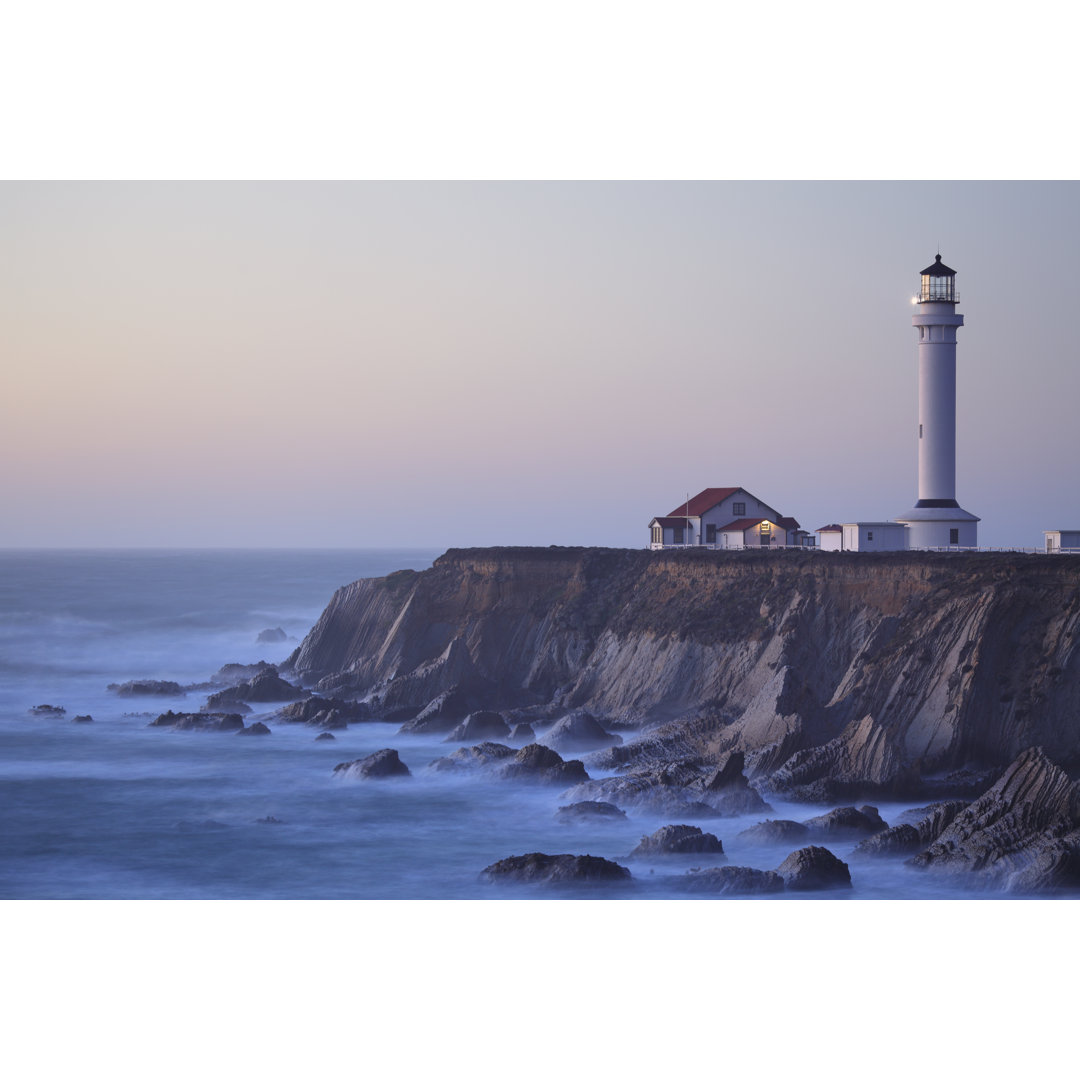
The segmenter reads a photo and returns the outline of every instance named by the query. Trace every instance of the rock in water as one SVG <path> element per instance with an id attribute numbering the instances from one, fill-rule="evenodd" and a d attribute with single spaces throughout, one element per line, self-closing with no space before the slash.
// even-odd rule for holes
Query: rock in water
<path id="1" fill-rule="evenodd" d="M 745 764 L 743 752 L 732 752 L 723 763 L 704 784 L 700 800 L 725 816 L 732 816 L 771 810 L 769 806 L 755 789 L 751 787 L 744 773 Z"/>
<path id="2" fill-rule="evenodd" d="M 515 753 L 513 759 L 500 768 L 498 775 L 504 779 L 522 780 L 534 783 L 565 785 L 582 783 L 590 780 L 581 760 L 564 761 L 556 751 L 537 743 L 524 747 Z"/>
<path id="3" fill-rule="evenodd" d="M 626 813 L 611 803 L 599 801 L 580 801 L 567 806 L 559 807 L 556 813 L 556 819 L 562 823 L 626 820 Z"/>
<path id="4" fill-rule="evenodd" d="M 255 723 L 243 728 L 237 732 L 238 735 L 249 736 L 267 735 L 271 734 L 271 729 L 262 722 L 256 721 Z"/>
<path id="5" fill-rule="evenodd" d="M 791 853 L 777 869 L 777 873 L 782 877 L 788 890 L 805 891 L 852 887 L 848 866 L 825 848 L 817 846 L 808 846 Z"/>
<path id="6" fill-rule="evenodd" d="M 785 889 L 784 879 L 777 872 L 759 870 L 746 867 L 735 867 L 725 866 L 690 872 L 676 881 L 678 886 L 689 892 L 719 895 L 749 895 L 778 893 Z"/>
<path id="7" fill-rule="evenodd" d="M 282 628 L 265 629 L 257 635 L 256 643 L 279 643 L 287 640 L 287 636 L 285 632 Z"/>
<path id="8" fill-rule="evenodd" d="M 919 852 L 939 837 L 944 830 L 968 804 L 961 800 L 952 800 L 905 812 L 897 825 L 869 837 L 858 844 L 851 854 L 853 858 L 883 855 L 909 855 Z"/>
<path id="9" fill-rule="evenodd" d="M 49 704 L 43 704 L 32 707 L 29 711 L 30 714 L 36 716 L 60 716 L 66 714 L 66 709 L 61 706 L 57 706 Z"/>
<path id="10" fill-rule="evenodd" d="M 243 681 L 211 695 L 207 701 L 207 706 L 212 708 L 237 702 L 259 702 L 292 701 L 310 696 L 310 692 L 289 683 L 280 677 L 276 667 L 270 665 L 257 673 L 248 681 Z"/>
<path id="11" fill-rule="evenodd" d="M 108 684 L 106 689 L 122 697 L 147 696 L 184 696 L 185 691 L 177 682 L 162 680 L 134 680 L 119 684 Z"/>
<path id="12" fill-rule="evenodd" d="M 231 731 L 238 732 L 244 728 L 243 718 L 237 713 L 211 713 L 207 712 L 189 713 L 176 713 L 171 710 L 160 715 L 147 726 L 154 727 L 167 727 L 177 731 L 224 732 Z"/>
<path id="13" fill-rule="evenodd" d="M 643 837 L 638 845 L 630 854 L 630 858 L 637 857 L 651 858 L 665 855 L 698 853 L 723 854 L 722 842 L 713 834 L 704 832 L 696 826 L 682 824 L 664 826 L 651 835 Z"/>
<path id="14" fill-rule="evenodd" d="M 410 770 L 399 758 L 397 750 L 386 747 L 364 758 L 338 764 L 333 770 L 335 775 L 353 779 L 378 779 L 411 776 Z"/>
<path id="15" fill-rule="evenodd" d="M 335 737 L 330 731 L 324 731 L 316 737 L 314 741 L 335 741 Z"/>
<path id="16" fill-rule="evenodd" d="M 603 858 L 587 855 L 529 853 L 504 859 L 485 868 L 481 873 L 481 880 L 489 882 L 509 882 L 539 884 L 601 883 L 628 883 L 631 879 L 630 871 L 616 863 Z"/>
<path id="17" fill-rule="evenodd" d="M 538 741 L 560 753 L 578 753 L 601 749 L 622 743 L 622 737 L 606 732 L 592 715 L 582 710 L 578 710 L 559 719 L 539 737 Z"/>
<path id="18" fill-rule="evenodd" d="M 352 723 L 371 720 L 371 710 L 365 703 L 318 696 L 313 696 L 302 700 L 294 702 L 281 708 L 274 713 L 274 719 L 286 723 L 304 723 L 314 727 L 341 729 Z"/>
<path id="19" fill-rule="evenodd" d="M 461 747 L 445 757 L 438 758 L 429 764 L 429 768 L 438 771 L 452 771 L 469 770 L 487 766 L 514 756 L 515 750 L 502 744 L 491 742 L 483 742 L 470 747 Z"/>
<path id="20" fill-rule="evenodd" d="M 477 711 L 470 714 L 445 737 L 444 742 L 469 742 L 509 738 L 510 730 L 500 713 L 489 711 Z"/>
<path id="21" fill-rule="evenodd" d="M 881 818 L 876 807 L 864 806 L 858 809 L 849 806 L 837 808 L 825 814 L 809 819 L 803 823 L 811 835 L 815 837 L 834 839 L 848 839 L 881 832 L 889 827 Z"/>
<path id="22" fill-rule="evenodd" d="M 402 724 L 399 733 L 406 734 L 422 734 L 448 732 L 469 714 L 469 703 L 465 694 L 459 688 L 454 687 L 439 694 L 431 701 L 415 716 Z"/>
<path id="23" fill-rule="evenodd" d="M 73 723 L 89 723 L 93 722 L 93 716 L 86 714 L 88 715 L 77 715 L 73 717 Z"/>
<path id="24" fill-rule="evenodd" d="M 784 819 L 776 820 L 768 819 L 742 831 L 738 835 L 738 839 L 759 843 L 798 843 L 809 837 L 809 830 L 804 824 L 790 820 Z"/>
<path id="25" fill-rule="evenodd" d="M 1051 762 L 1040 747 L 1033 747 L 1020 754 L 987 793 L 959 812 L 931 847 L 911 860 L 912 865 L 954 875 L 973 884 L 1019 892 L 1036 892 L 1080 886 L 1080 782 L 1071 782 L 1066 773 Z"/>

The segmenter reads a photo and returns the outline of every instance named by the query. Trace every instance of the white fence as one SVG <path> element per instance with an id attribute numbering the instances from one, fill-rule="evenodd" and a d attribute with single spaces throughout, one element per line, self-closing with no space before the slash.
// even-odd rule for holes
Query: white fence
<path id="1" fill-rule="evenodd" d="M 833 554 L 841 549 L 826 549 L 816 546 L 772 544 L 766 545 L 731 545 L 725 546 L 714 544 L 664 544 L 650 543 L 647 548 L 654 551 L 673 550 L 748 551 L 767 552 L 779 550 L 814 552 L 825 554 Z M 899 549 L 909 551 L 922 551 L 938 553 L 1014 553 L 1050 555 L 1080 555 L 1080 548 L 1052 548 L 1004 546 L 986 546 L 964 547 L 954 545 L 946 546 Z M 891 554 L 895 552 L 862 552 L 843 549 L 846 554 Z"/>

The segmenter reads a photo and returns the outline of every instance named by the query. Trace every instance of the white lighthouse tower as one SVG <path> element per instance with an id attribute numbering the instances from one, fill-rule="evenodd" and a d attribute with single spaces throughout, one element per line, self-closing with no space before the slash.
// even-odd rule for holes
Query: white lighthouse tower
<path id="1" fill-rule="evenodd" d="M 963 316 L 956 313 L 955 271 L 943 264 L 939 253 L 933 264 L 922 271 L 920 293 L 912 323 L 918 330 L 918 383 L 919 389 L 918 444 L 918 499 L 914 508 L 895 520 L 908 525 L 908 544 L 909 548 L 977 546 L 977 517 L 960 508 L 955 493 L 956 431 L 956 330 L 965 323 Z"/>

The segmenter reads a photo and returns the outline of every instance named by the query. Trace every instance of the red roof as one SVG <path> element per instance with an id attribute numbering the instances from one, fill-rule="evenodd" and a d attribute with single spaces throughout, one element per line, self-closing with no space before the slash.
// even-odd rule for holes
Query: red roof
<path id="1" fill-rule="evenodd" d="M 819 533 L 826 532 L 842 532 L 843 530 L 841 525 L 837 524 L 829 524 L 814 531 Z"/>
<path id="2" fill-rule="evenodd" d="M 708 488 L 675 508 L 669 516 L 699 517 L 731 495 L 746 490 L 739 487 L 728 487 L 724 488 Z"/>
<path id="3" fill-rule="evenodd" d="M 748 529 L 756 527 L 765 521 L 770 520 L 765 518 L 742 518 L 722 527 L 719 531 L 723 532 L 730 531 L 744 531 Z"/>

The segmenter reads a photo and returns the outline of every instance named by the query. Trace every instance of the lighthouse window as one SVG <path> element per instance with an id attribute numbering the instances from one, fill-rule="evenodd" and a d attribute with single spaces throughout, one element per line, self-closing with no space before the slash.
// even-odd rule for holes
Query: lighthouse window
<path id="1" fill-rule="evenodd" d="M 950 545 L 959 545 L 959 531 L 956 527 L 950 530 Z"/>
<path id="2" fill-rule="evenodd" d="M 923 426 L 920 422 L 919 429 L 919 438 L 921 439 L 923 436 Z"/>

